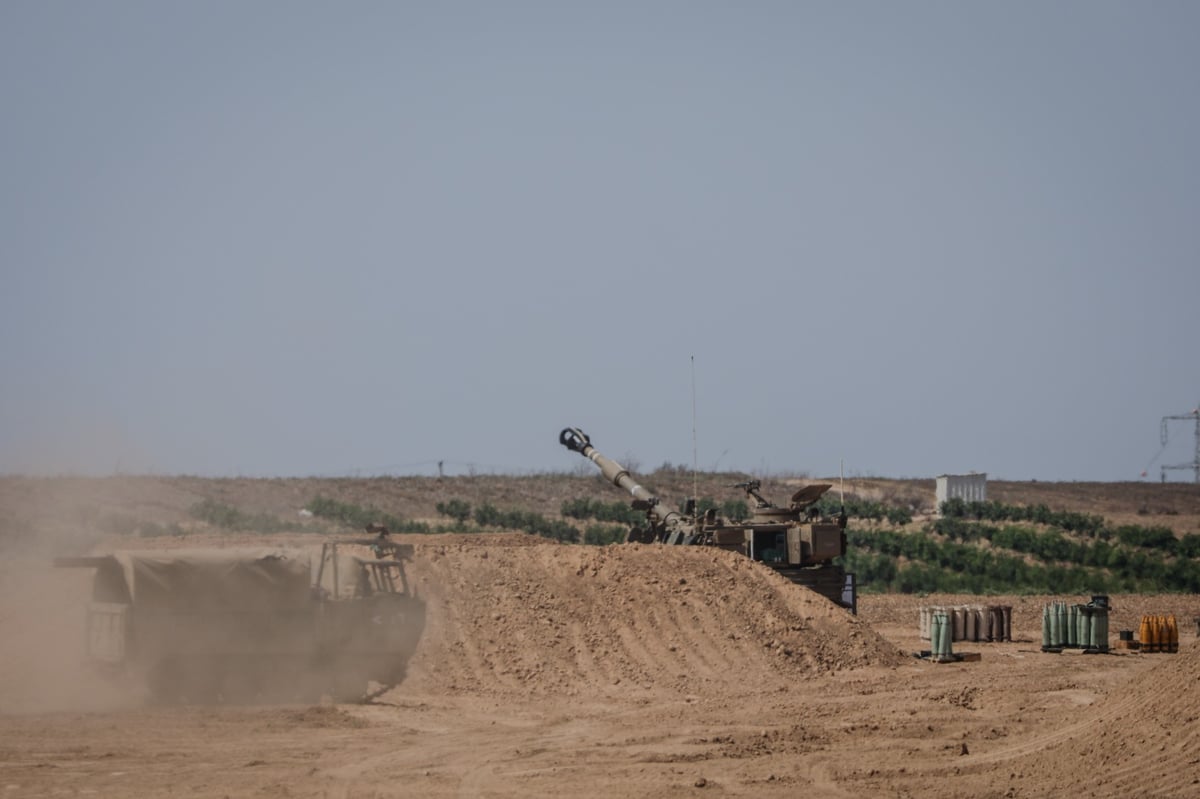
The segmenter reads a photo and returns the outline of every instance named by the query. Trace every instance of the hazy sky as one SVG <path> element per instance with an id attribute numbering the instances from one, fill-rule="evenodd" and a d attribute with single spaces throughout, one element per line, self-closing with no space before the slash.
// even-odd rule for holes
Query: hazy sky
<path id="1" fill-rule="evenodd" d="M 692 462 L 692 362 L 700 468 L 835 474 L 926 476 L 974 469 L 1007 479 L 1135 480 L 1145 467 L 1192 461 L 1194 424 L 1172 422 L 1170 444 L 1156 462 L 1161 416 L 1188 413 L 1200 399 L 1200 4 L 1190 2 L 162 2 L 0 2 L 0 472 L 273 475 L 416 472 L 571 470 L 581 461 L 556 443 L 562 426 L 582 426 L 602 452 L 643 466 Z"/>

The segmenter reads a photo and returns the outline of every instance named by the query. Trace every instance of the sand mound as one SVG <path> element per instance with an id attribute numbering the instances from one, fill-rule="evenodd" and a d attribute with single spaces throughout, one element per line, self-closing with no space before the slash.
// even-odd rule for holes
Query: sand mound
<path id="1" fill-rule="evenodd" d="M 428 691 L 597 693 L 667 688 L 687 693 L 705 688 L 772 691 L 798 677 L 870 665 L 893 665 L 902 661 L 902 654 L 863 623 L 824 598 L 736 554 L 711 549 L 638 545 L 589 548 L 545 544 L 528 547 L 491 547 L 466 541 L 418 546 L 410 575 L 428 604 L 427 630 L 402 691 Z"/>

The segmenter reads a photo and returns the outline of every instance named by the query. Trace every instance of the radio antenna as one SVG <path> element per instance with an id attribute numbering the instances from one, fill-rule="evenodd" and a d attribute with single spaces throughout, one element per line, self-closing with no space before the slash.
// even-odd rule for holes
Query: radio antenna
<path id="1" fill-rule="evenodd" d="M 839 483 L 840 503 L 843 514 L 844 512 L 844 458 L 840 460 L 839 469 Z"/>
<path id="2" fill-rule="evenodd" d="M 698 490 L 698 460 L 697 437 L 696 410 L 696 391 L 695 368 L 695 360 L 694 353 L 691 357 L 691 386 L 692 390 L 693 452 L 693 497 L 696 502 L 699 503 Z"/>

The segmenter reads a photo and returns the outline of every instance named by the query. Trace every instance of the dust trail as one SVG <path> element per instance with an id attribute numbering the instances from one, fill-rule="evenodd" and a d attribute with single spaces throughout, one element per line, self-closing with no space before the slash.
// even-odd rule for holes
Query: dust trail
<path id="1" fill-rule="evenodd" d="M 53 568 L 48 558 L 7 554 L 0 565 L 0 689 L 0 714 L 63 711 L 99 711 L 131 706 L 139 702 L 138 693 L 119 679 L 110 679 L 84 662 L 84 630 L 86 606 L 90 595 L 90 572 Z"/>
<path id="2" fill-rule="evenodd" d="M 119 481 L 68 479 L 6 478 L 0 492 L 0 678 L 0 714 L 64 711 L 102 711 L 140 704 L 141 696 L 117 675 L 107 676 L 84 662 L 86 607 L 91 595 L 92 570 L 54 568 L 54 556 L 86 554 L 101 537 L 104 516 L 123 499 L 111 496 Z"/>

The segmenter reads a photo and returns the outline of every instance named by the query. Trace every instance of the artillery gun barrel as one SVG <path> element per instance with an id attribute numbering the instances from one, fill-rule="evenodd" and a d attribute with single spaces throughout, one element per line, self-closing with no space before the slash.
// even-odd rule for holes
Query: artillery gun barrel
<path id="1" fill-rule="evenodd" d="M 577 452 L 595 463 L 601 470 L 603 476 L 615 485 L 629 492 L 634 498 L 657 504 L 657 497 L 633 479 L 630 472 L 617 462 L 605 456 L 591 446 L 589 437 L 578 428 L 566 428 L 560 434 L 560 443 L 572 451 Z"/>
<path id="2" fill-rule="evenodd" d="M 617 462 L 605 456 L 591 446 L 589 437 L 579 428 L 564 428 L 560 434 L 560 443 L 571 451 L 577 452 L 595 463 L 600 469 L 604 477 L 620 488 L 630 493 L 635 499 L 645 503 L 650 513 L 656 518 L 665 523 L 676 523 L 680 515 L 674 511 L 663 512 L 658 508 L 659 500 L 655 495 L 635 481 L 628 470 Z"/>

